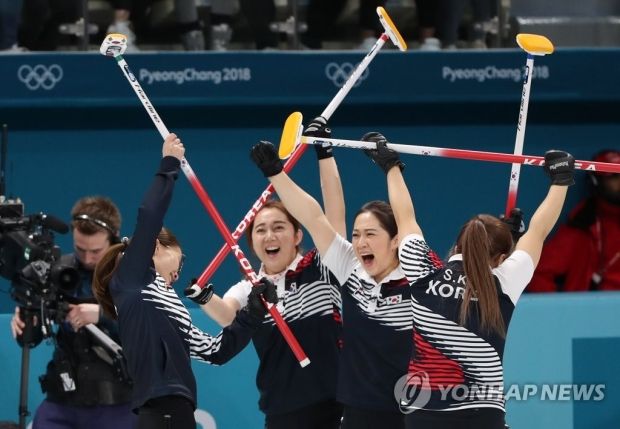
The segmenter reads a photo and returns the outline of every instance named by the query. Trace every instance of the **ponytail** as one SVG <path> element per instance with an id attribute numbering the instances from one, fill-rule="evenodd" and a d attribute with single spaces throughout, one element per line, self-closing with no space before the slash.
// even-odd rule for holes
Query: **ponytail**
<path id="1" fill-rule="evenodd" d="M 109 284 L 117 268 L 121 255 L 127 247 L 128 240 L 124 239 L 122 243 L 111 246 L 97 264 L 93 276 L 92 287 L 93 293 L 103 311 L 104 315 L 112 319 L 117 319 L 117 314 L 109 289 Z"/>
<path id="2" fill-rule="evenodd" d="M 101 306 L 104 314 L 113 319 L 117 319 L 117 313 L 109 289 L 109 284 L 117 268 L 123 253 L 125 252 L 130 242 L 129 238 L 123 237 L 121 243 L 111 246 L 97 264 L 93 276 L 92 287 L 93 293 L 98 302 Z M 168 247 L 172 246 L 181 247 L 179 242 L 175 235 L 166 227 L 162 227 L 157 238 L 162 245 Z"/>
<path id="3" fill-rule="evenodd" d="M 508 254 L 512 246 L 512 241 L 509 229 L 503 225 L 499 219 L 486 215 L 481 215 L 471 219 L 463 228 L 456 243 L 463 256 L 463 265 L 466 278 L 466 285 L 460 310 L 459 321 L 462 326 L 468 321 L 471 300 L 477 297 L 480 324 L 483 331 L 488 333 L 494 332 L 504 337 L 506 332 L 506 327 L 500 309 L 497 289 L 491 268 L 498 257 L 502 254 Z"/>

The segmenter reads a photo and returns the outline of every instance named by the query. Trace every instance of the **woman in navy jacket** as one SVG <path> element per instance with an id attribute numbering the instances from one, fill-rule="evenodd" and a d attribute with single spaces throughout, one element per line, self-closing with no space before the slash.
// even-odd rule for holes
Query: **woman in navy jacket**
<path id="1" fill-rule="evenodd" d="M 268 289 L 265 282 L 251 290 L 246 309 L 238 312 L 235 320 L 216 337 L 206 334 L 193 325 L 189 313 L 172 287 L 179 274 L 183 257 L 179 243 L 173 235 L 162 226 L 185 150 L 182 143 L 173 133 L 164 140 L 160 166 L 139 210 L 137 223 L 132 239 L 112 247 L 97 265 L 93 283 L 94 293 L 106 313 L 119 321 L 120 337 L 129 372 L 134 384 L 132 406 L 139 414 L 138 429 L 155 428 L 195 429 L 194 411 L 196 407 L 196 382 L 191 369 L 190 358 L 196 358 L 215 364 L 222 364 L 240 352 L 248 343 L 266 313 L 259 297 Z"/>

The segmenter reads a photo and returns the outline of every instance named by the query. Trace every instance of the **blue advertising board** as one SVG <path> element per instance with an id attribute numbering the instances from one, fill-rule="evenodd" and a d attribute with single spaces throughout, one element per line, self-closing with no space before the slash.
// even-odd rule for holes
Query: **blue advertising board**
<path id="1" fill-rule="evenodd" d="M 235 106 L 256 107 L 285 106 L 290 109 L 305 105 L 326 105 L 364 55 L 356 52 L 280 53 L 254 53 L 228 55 L 171 53 L 159 54 L 128 54 L 126 59 L 134 75 L 155 105 L 162 108 L 217 107 Z M 378 54 L 346 99 L 346 106 L 405 107 L 422 104 L 459 106 L 463 103 L 501 103 L 518 101 L 524 73 L 525 54 L 517 49 L 491 52 L 434 53 L 385 51 Z M 58 108 L 114 107 L 136 105 L 135 97 L 113 59 L 94 53 L 67 53 L 58 54 L 7 55 L 0 60 L 3 89 L 0 93 L 0 112 L 19 107 Z M 603 103 L 620 100 L 620 89 L 613 78 L 620 73 L 620 51 L 615 49 L 588 51 L 561 49 L 551 55 L 537 58 L 534 64 L 532 99 L 541 102 L 584 102 Z M 461 109 L 461 114 L 466 115 L 468 109 Z M 381 109 L 377 109 L 377 116 L 381 118 Z"/>

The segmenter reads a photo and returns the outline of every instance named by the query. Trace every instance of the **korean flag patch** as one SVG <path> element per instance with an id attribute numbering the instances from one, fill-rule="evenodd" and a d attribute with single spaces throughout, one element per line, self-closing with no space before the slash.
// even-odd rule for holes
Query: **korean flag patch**
<path id="1" fill-rule="evenodd" d="M 402 295 L 398 294 L 400 295 L 396 295 L 390 296 L 385 298 L 386 304 L 387 305 L 391 305 L 398 304 L 402 302 Z"/>

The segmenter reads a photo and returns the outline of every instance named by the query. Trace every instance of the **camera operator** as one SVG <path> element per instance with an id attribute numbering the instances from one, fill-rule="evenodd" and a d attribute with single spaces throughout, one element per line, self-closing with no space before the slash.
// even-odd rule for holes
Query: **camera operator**
<path id="1" fill-rule="evenodd" d="M 113 366 L 110 360 L 106 361 L 92 348 L 96 343 L 91 333 L 83 326 L 93 323 L 113 340 L 119 343 L 117 323 L 104 317 L 92 294 L 91 283 L 95 266 L 111 245 L 119 242 L 121 217 L 118 209 L 112 201 L 104 197 L 88 196 L 77 201 L 71 212 L 74 253 L 62 256 L 61 263 L 77 268 L 81 281 L 71 295 L 73 303 L 68 304 L 68 312 L 55 335 L 53 359 L 48 363 L 46 374 L 39 378 L 46 398 L 36 411 L 32 429 L 70 429 L 97 429 L 102 428 L 128 429 L 135 427 L 136 419 L 130 408 L 131 386 L 129 381 L 120 377 L 118 369 Z M 10 324 L 14 337 L 21 335 L 25 327 L 18 306 Z"/>

